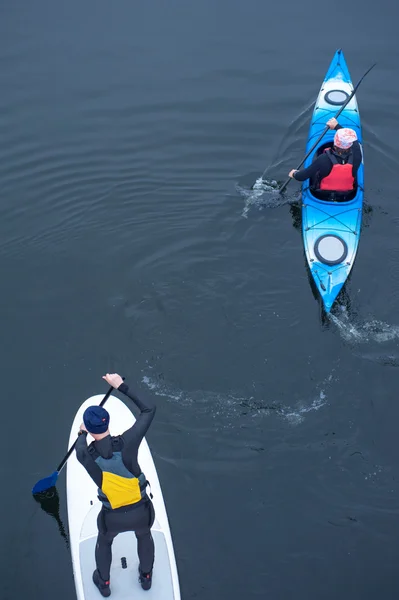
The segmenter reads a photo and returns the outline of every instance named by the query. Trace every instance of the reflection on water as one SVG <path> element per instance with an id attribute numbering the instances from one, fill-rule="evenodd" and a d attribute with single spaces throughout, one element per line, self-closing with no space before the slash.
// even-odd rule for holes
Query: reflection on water
<path id="1" fill-rule="evenodd" d="M 55 486 L 42 493 L 36 494 L 33 495 L 34 500 L 40 504 L 42 510 L 49 515 L 54 518 L 58 525 L 59 532 L 62 537 L 65 541 L 67 547 L 69 550 L 69 540 L 64 525 L 60 516 L 59 507 L 60 504 L 58 492 Z"/>

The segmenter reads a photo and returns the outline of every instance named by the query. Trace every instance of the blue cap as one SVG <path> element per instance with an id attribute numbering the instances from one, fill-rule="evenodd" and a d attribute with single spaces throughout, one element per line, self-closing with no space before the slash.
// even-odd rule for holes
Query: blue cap
<path id="1" fill-rule="evenodd" d="M 106 432 L 108 428 L 110 419 L 109 413 L 102 407 L 98 406 L 90 406 L 84 411 L 83 419 L 85 426 L 89 433 L 100 434 Z"/>

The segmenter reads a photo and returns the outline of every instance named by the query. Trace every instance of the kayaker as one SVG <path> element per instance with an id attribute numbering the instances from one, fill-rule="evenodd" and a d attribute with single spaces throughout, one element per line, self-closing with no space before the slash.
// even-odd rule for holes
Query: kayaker
<path id="1" fill-rule="evenodd" d="M 299 170 L 292 169 L 288 175 L 298 181 L 304 181 L 310 178 L 310 187 L 315 190 L 342 192 L 348 192 L 353 190 L 358 169 L 362 161 L 362 152 L 360 143 L 358 142 L 356 132 L 352 129 L 342 127 L 334 117 L 327 122 L 329 128 L 336 131 L 332 148 L 328 148 L 319 156 L 315 159 L 309 167 Z"/>
<path id="2" fill-rule="evenodd" d="M 156 407 L 138 398 L 123 381 L 120 375 L 107 373 L 103 378 L 112 386 L 131 399 L 140 411 L 134 425 L 119 436 L 111 436 L 109 429 L 109 413 L 101 406 L 90 406 L 85 410 L 76 445 L 76 456 L 98 487 L 98 497 L 102 505 L 97 521 L 98 535 L 95 551 L 96 569 L 93 574 L 93 581 L 104 598 L 110 596 L 110 569 L 112 558 L 111 546 L 114 538 L 120 533 L 127 531 L 135 531 L 139 560 L 139 581 L 144 591 L 151 588 L 154 557 L 154 544 L 151 531 L 155 516 L 153 505 L 146 493 L 147 481 L 138 464 L 138 449 L 155 415 Z M 93 437 L 94 441 L 87 446 L 87 432 Z"/>

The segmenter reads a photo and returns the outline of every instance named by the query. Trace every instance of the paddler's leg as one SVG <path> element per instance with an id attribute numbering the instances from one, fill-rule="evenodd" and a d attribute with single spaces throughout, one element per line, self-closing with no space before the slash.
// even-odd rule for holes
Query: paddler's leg
<path id="1" fill-rule="evenodd" d="M 97 569 L 101 577 L 105 581 L 109 581 L 110 577 L 110 569 L 112 558 L 112 553 L 111 549 L 114 538 L 116 534 L 112 534 L 108 533 L 104 534 L 99 532 L 96 545 L 95 552 L 95 557 Z"/>
<path id="2" fill-rule="evenodd" d="M 151 528 L 154 522 L 155 516 L 154 506 L 150 500 L 144 506 L 145 512 L 141 518 L 142 526 L 137 525 L 135 529 L 135 533 L 137 540 L 137 548 L 139 560 L 139 580 L 143 589 L 148 591 L 151 587 L 152 581 L 152 573 L 154 561 L 154 556 L 155 552 L 154 543 L 151 533 Z"/>
<path id="3" fill-rule="evenodd" d="M 106 597 L 110 595 L 109 585 L 110 579 L 110 569 L 112 558 L 112 553 L 111 549 L 113 540 L 117 533 L 111 532 L 108 530 L 107 523 L 106 512 L 103 508 L 99 514 L 97 519 L 98 535 L 97 541 L 95 549 L 96 570 L 93 575 L 93 580 L 102 595 Z"/>
<path id="4" fill-rule="evenodd" d="M 146 574 L 151 573 L 153 567 L 155 550 L 154 546 L 154 542 L 151 534 L 151 530 L 147 527 L 146 529 L 140 530 L 136 530 L 135 533 L 137 540 L 137 548 L 140 565 L 141 572 Z"/>
<path id="5" fill-rule="evenodd" d="M 152 581 L 152 574 L 154 559 L 154 544 L 150 529 L 144 530 L 136 530 L 135 534 L 137 538 L 137 546 L 139 561 L 139 580 L 143 589 L 148 591 L 151 587 Z"/>
<path id="6" fill-rule="evenodd" d="M 111 551 L 113 539 L 120 533 L 128 531 L 135 531 L 138 542 L 138 551 L 140 566 L 140 582 L 143 589 L 150 589 L 152 577 L 152 570 L 154 559 L 154 543 L 151 534 L 151 530 L 155 517 L 155 512 L 152 504 L 149 500 L 138 507 L 126 507 L 126 510 L 109 511 L 102 509 L 99 514 L 97 521 L 98 530 L 99 532 L 97 540 L 95 555 L 97 568 L 100 574 L 102 579 L 106 578 L 109 582 L 110 569 L 112 558 L 112 551 Z"/>

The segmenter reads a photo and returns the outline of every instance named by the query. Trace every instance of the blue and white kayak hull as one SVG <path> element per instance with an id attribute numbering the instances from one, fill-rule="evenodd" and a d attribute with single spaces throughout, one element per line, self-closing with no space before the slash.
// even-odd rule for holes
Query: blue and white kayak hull
<path id="1" fill-rule="evenodd" d="M 362 161 L 357 173 L 357 186 L 350 199 L 343 201 L 333 201 L 317 198 L 311 190 L 307 181 L 302 184 L 302 231 L 305 254 L 312 278 L 322 300 L 324 309 L 328 313 L 351 272 L 358 248 L 361 228 L 364 188 L 364 166 Z M 309 151 L 326 126 L 326 122 L 336 114 L 353 90 L 353 86 L 343 53 L 338 49 L 332 61 L 317 98 L 310 126 L 306 152 Z M 339 117 L 340 125 L 354 129 L 361 144 L 362 142 L 362 132 L 356 97 L 354 95 Z M 305 162 L 304 167 L 308 167 L 321 149 L 333 143 L 335 131 L 328 131 Z"/>

